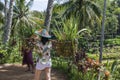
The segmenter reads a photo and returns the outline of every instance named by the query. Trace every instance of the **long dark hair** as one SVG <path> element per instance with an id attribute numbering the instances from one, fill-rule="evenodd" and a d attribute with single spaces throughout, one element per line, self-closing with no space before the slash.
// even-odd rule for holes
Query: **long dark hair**
<path id="1" fill-rule="evenodd" d="M 44 46 L 49 40 L 49 38 L 43 37 L 41 37 L 41 41 L 43 44 Z"/>

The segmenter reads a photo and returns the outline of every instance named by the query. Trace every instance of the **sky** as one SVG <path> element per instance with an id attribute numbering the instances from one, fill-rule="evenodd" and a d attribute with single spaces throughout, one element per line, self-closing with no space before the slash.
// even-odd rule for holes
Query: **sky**
<path id="1" fill-rule="evenodd" d="M 35 10 L 42 11 L 46 10 L 47 6 L 48 0 L 34 0 L 33 7 L 32 5 L 31 10 Z M 3 2 L 5 0 L 0 0 Z M 28 1 L 30 0 L 25 0 Z"/>
<path id="2" fill-rule="evenodd" d="M 32 6 L 31 10 L 35 10 L 42 11 L 46 10 L 47 6 L 48 0 L 34 0 L 33 6 Z"/>
<path id="3" fill-rule="evenodd" d="M 35 10 L 42 11 L 46 10 L 47 6 L 48 0 L 34 0 L 33 7 L 32 5 L 31 10 Z M 5 0 L 0 0 L 3 2 Z M 30 0 L 25 0 L 28 1 Z M 59 0 L 62 1 L 64 0 Z M 113 0 L 109 0 L 111 1 Z"/>

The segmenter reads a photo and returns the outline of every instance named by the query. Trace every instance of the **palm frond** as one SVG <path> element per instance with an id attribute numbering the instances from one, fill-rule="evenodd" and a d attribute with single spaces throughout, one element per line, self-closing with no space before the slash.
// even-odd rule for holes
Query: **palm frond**
<path id="1" fill-rule="evenodd" d="M 30 9 L 32 7 L 34 0 L 30 0 L 26 5 L 26 7 L 28 7 Z"/>
<path id="2" fill-rule="evenodd" d="M 101 10 L 98 4 L 94 2 L 88 0 L 87 2 L 86 0 L 86 4 L 90 5 L 92 9 L 93 11 L 94 9 L 95 14 L 99 17 L 101 17 Z"/>
<path id="3" fill-rule="evenodd" d="M 76 12 L 74 12 L 76 7 L 75 7 L 74 3 L 73 6 L 72 6 L 66 10 L 63 14 L 63 17 L 71 18 L 69 17 L 75 13 Z"/>
<path id="4" fill-rule="evenodd" d="M 3 11 L 4 7 L 4 5 L 0 0 L 0 11 Z"/>
<path id="5" fill-rule="evenodd" d="M 85 28 L 80 30 L 79 30 L 77 34 L 79 35 L 81 33 L 87 31 L 88 33 L 89 30 Z"/>

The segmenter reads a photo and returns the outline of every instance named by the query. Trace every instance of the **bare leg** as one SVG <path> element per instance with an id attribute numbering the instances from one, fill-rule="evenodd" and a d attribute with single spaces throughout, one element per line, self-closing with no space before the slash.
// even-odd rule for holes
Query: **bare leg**
<path id="1" fill-rule="evenodd" d="M 51 80 L 51 68 L 45 68 L 46 80 Z"/>
<path id="2" fill-rule="evenodd" d="M 24 72 L 30 71 L 30 64 L 27 64 L 27 68 L 29 68 Z"/>
<path id="3" fill-rule="evenodd" d="M 34 73 L 34 70 L 35 68 L 33 64 L 31 64 L 32 69 L 32 73 Z"/>
<path id="4" fill-rule="evenodd" d="M 40 78 L 41 70 L 36 70 L 35 72 L 35 76 L 34 80 L 40 80 Z"/>
<path id="5" fill-rule="evenodd" d="M 26 65 L 28 66 L 28 70 L 30 71 L 30 64 Z"/>

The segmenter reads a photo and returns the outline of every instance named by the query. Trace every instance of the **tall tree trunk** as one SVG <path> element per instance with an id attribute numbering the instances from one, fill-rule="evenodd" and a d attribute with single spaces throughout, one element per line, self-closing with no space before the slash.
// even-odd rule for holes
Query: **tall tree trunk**
<path id="1" fill-rule="evenodd" d="M 48 0 L 47 11 L 46 12 L 46 16 L 45 20 L 44 25 L 47 29 L 49 32 L 51 19 L 52 15 L 53 5 L 54 0 Z"/>
<path id="2" fill-rule="evenodd" d="M 5 44 L 9 41 L 11 30 L 12 21 L 13 11 L 13 4 L 14 0 L 10 0 L 9 8 L 8 12 L 8 16 L 6 17 L 7 21 L 6 19 L 4 29 L 3 38 L 3 43 Z M 7 15 L 7 11 L 6 14 L 4 15 Z M 6 0 L 6 1 L 7 1 L 8 0 Z"/>
<path id="3" fill-rule="evenodd" d="M 106 13 L 106 0 L 104 0 L 104 4 L 103 15 L 102 23 L 101 36 L 100 45 L 100 49 L 99 62 L 102 63 L 102 56 L 103 48 L 104 36 L 104 31 L 105 27 L 104 26 Z M 99 70 L 98 80 L 100 80 L 100 72 Z"/>
<path id="4" fill-rule="evenodd" d="M 103 48 L 104 36 L 104 28 L 105 30 L 104 26 L 106 13 L 106 0 L 104 0 L 104 6 L 103 13 L 102 26 L 101 35 L 100 48 L 100 55 L 99 60 L 101 64 L 102 61 L 102 54 Z"/>

